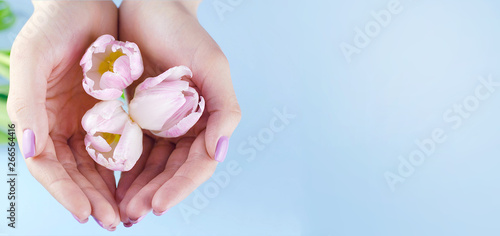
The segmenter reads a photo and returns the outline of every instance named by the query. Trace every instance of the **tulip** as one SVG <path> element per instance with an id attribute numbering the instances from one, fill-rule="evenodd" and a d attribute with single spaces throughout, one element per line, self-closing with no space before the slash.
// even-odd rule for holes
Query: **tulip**
<path id="1" fill-rule="evenodd" d="M 135 43 L 116 41 L 112 35 L 103 35 L 98 38 L 87 50 L 80 62 L 83 69 L 84 78 L 82 83 L 84 88 L 87 93 L 95 98 L 102 100 L 110 100 L 119 98 L 122 94 L 124 89 L 141 76 L 144 69 L 141 55 L 138 47 Z"/>
<path id="2" fill-rule="evenodd" d="M 98 103 L 92 108 L 86 112 L 82 119 L 82 126 L 87 133 L 84 140 L 86 149 L 90 156 L 99 164 L 109 169 L 117 171 L 128 171 L 133 167 L 139 158 L 143 150 L 142 142 L 143 134 L 141 129 L 138 124 L 132 121 L 126 112 L 122 108 L 123 102 L 116 100 L 102 101 Z"/>
<path id="3" fill-rule="evenodd" d="M 192 78 L 192 74 L 191 70 L 184 66 L 179 66 L 170 69 L 156 77 L 151 77 L 146 79 L 136 87 L 134 98 L 130 101 L 129 108 L 130 115 L 134 121 L 138 123 L 143 129 L 148 129 L 155 135 L 160 137 L 171 138 L 182 136 L 198 121 L 202 114 L 205 106 L 205 102 L 195 89 L 189 86 L 189 82 L 181 79 L 184 77 Z"/>

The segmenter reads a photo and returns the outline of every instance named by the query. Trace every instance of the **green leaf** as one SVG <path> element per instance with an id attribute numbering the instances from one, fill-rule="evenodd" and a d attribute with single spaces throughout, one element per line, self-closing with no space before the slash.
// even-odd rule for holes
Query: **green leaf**
<path id="1" fill-rule="evenodd" d="M 15 22 L 15 16 L 12 11 L 11 11 L 9 6 L 4 0 L 0 1 L 0 30 L 3 30 L 8 28 L 12 26 Z"/>
<path id="2" fill-rule="evenodd" d="M 11 50 L 9 49 L 3 49 L 5 50 L 0 50 L 0 53 L 4 54 L 8 56 L 10 56 Z"/>
<path id="3" fill-rule="evenodd" d="M 9 115 L 7 115 L 7 98 L 5 97 L 0 97 L 0 144 L 5 143 L 5 141 L 3 136 L 7 135 L 7 124 L 8 124 L 12 123 L 10 121 Z"/>
<path id="4" fill-rule="evenodd" d="M 0 144 L 4 144 L 9 143 L 9 137 L 10 137 L 6 132 L 2 131 L 0 131 Z"/>
<path id="5" fill-rule="evenodd" d="M 11 123 L 9 116 L 8 116 L 6 108 L 7 100 L 5 97 L 0 97 L 0 129 L 2 126 L 6 126 L 6 125 Z M 8 128 L 3 127 L 6 129 Z"/>
<path id="6" fill-rule="evenodd" d="M 5 79 L 9 80 L 10 72 L 10 71 L 9 67 L 8 67 L 4 65 L 0 64 L 0 76 L 4 77 Z"/>
<path id="7" fill-rule="evenodd" d="M 0 85 L 0 96 L 8 97 L 6 96 L 8 96 L 9 88 L 9 84 L 3 84 L 5 85 Z"/>
<path id="8" fill-rule="evenodd" d="M 4 65 L 9 67 L 10 65 L 10 52 L 9 50 L 7 54 L 6 52 L 8 51 L 1 51 L 0 56 L 0 64 Z"/>

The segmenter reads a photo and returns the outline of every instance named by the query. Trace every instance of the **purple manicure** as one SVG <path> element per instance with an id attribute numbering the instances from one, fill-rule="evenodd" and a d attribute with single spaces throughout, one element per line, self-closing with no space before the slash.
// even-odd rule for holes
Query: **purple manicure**
<path id="1" fill-rule="evenodd" d="M 105 228 L 102 223 L 101 221 L 94 217 L 94 219 L 99 226 L 103 228 Z"/>
<path id="2" fill-rule="evenodd" d="M 144 215 L 135 220 L 130 219 L 130 221 L 132 224 L 136 224 L 140 222 L 146 215 Z"/>
<path id="3" fill-rule="evenodd" d="M 157 216 L 160 216 L 166 213 L 169 209 L 166 210 L 162 212 L 158 212 L 154 210 L 153 209 L 153 214 Z"/>
<path id="4" fill-rule="evenodd" d="M 103 223 L 101 221 L 94 217 L 94 219 L 100 227 L 101 227 L 109 231 L 115 231 L 116 229 L 116 227 L 113 227 L 109 226 L 108 228 L 104 227 Z"/>
<path id="5" fill-rule="evenodd" d="M 35 137 L 34 132 L 30 129 L 25 129 L 23 133 L 23 146 L 22 151 L 25 159 L 33 157 L 35 154 Z"/>
<path id="6" fill-rule="evenodd" d="M 228 149 L 229 143 L 229 138 L 226 136 L 222 136 L 219 140 L 217 144 L 215 153 L 215 157 L 214 159 L 218 162 L 222 162 L 225 160 Z"/>
<path id="7" fill-rule="evenodd" d="M 81 220 L 73 214 L 72 214 L 75 219 L 80 223 L 83 224 L 87 222 L 88 222 L 88 218 L 84 220 Z"/>

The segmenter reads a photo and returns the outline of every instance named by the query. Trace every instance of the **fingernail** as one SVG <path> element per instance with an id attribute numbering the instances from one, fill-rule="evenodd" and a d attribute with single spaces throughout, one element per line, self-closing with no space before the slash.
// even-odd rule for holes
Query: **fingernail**
<path id="1" fill-rule="evenodd" d="M 80 223 L 83 224 L 87 222 L 88 222 L 88 218 L 84 219 L 86 220 L 81 220 L 73 214 L 72 213 L 73 217 Z"/>
<path id="2" fill-rule="evenodd" d="M 93 217 L 95 221 L 96 221 L 99 226 L 109 231 L 115 231 L 116 229 L 116 227 L 110 227 L 112 226 L 106 227 L 105 227 L 101 221 L 94 217 Z"/>
<path id="3" fill-rule="evenodd" d="M 98 220 L 98 219 L 94 217 L 94 219 L 99 226 L 103 228 L 105 228 L 102 223 L 102 222 Z"/>
<path id="4" fill-rule="evenodd" d="M 215 154 L 215 158 L 214 159 L 218 162 L 222 162 L 225 160 L 228 149 L 229 142 L 229 138 L 226 136 L 222 136 L 218 141 L 216 148 Z"/>
<path id="5" fill-rule="evenodd" d="M 35 155 L 35 137 L 34 132 L 30 129 L 25 129 L 23 133 L 23 147 L 22 151 L 25 159 L 32 157 Z"/>
<path id="6" fill-rule="evenodd" d="M 136 224 L 140 222 L 146 215 L 144 215 L 135 220 L 130 219 L 130 221 L 132 224 Z"/>
<path id="7" fill-rule="evenodd" d="M 123 223 L 124 227 L 130 227 L 134 224 L 131 223 Z"/>
<path id="8" fill-rule="evenodd" d="M 154 210 L 153 209 L 153 214 L 157 216 L 160 216 L 166 213 L 169 209 L 166 210 L 162 212 L 158 212 Z"/>

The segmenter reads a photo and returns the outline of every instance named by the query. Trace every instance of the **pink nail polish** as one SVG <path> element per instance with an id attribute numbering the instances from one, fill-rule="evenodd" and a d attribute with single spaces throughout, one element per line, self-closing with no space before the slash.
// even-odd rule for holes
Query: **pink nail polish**
<path id="1" fill-rule="evenodd" d="M 93 217 L 95 221 L 96 221 L 99 226 L 109 231 L 115 231 L 116 229 L 116 227 L 112 227 L 111 225 L 107 227 L 105 227 L 101 221 L 94 217 Z"/>
<path id="2" fill-rule="evenodd" d="M 124 227 L 128 227 L 126 228 L 133 226 L 133 224 L 131 223 L 123 223 Z"/>
<path id="3" fill-rule="evenodd" d="M 162 212 L 158 212 L 154 210 L 153 209 L 153 214 L 157 216 L 160 216 L 166 213 L 169 209 L 166 210 Z"/>
<path id="4" fill-rule="evenodd" d="M 88 222 L 88 218 L 84 219 L 86 220 L 81 220 L 73 214 L 72 213 L 73 217 L 80 223 L 83 224 L 87 222 Z"/>
<path id="5" fill-rule="evenodd" d="M 130 219 L 130 221 L 132 224 L 136 224 L 140 222 L 146 215 L 144 215 L 135 220 Z"/>
<path id="6" fill-rule="evenodd" d="M 23 133 L 23 146 L 22 151 L 25 159 L 33 157 L 35 154 L 35 137 L 34 132 L 30 129 L 25 129 Z"/>
<path id="7" fill-rule="evenodd" d="M 218 162 L 222 162 L 225 160 L 228 149 L 229 143 L 229 138 L 225 136 L 222 136 L 218 141 L 216 148 L 215 154 L 215 158 L 214 159 Z"/>
<path id="8" fill-rule="evenodd" d="M 102 223 L 101 221 L 94 217 L 94 219 L 99 226 L 103 228 L 105 228 Z"/>

